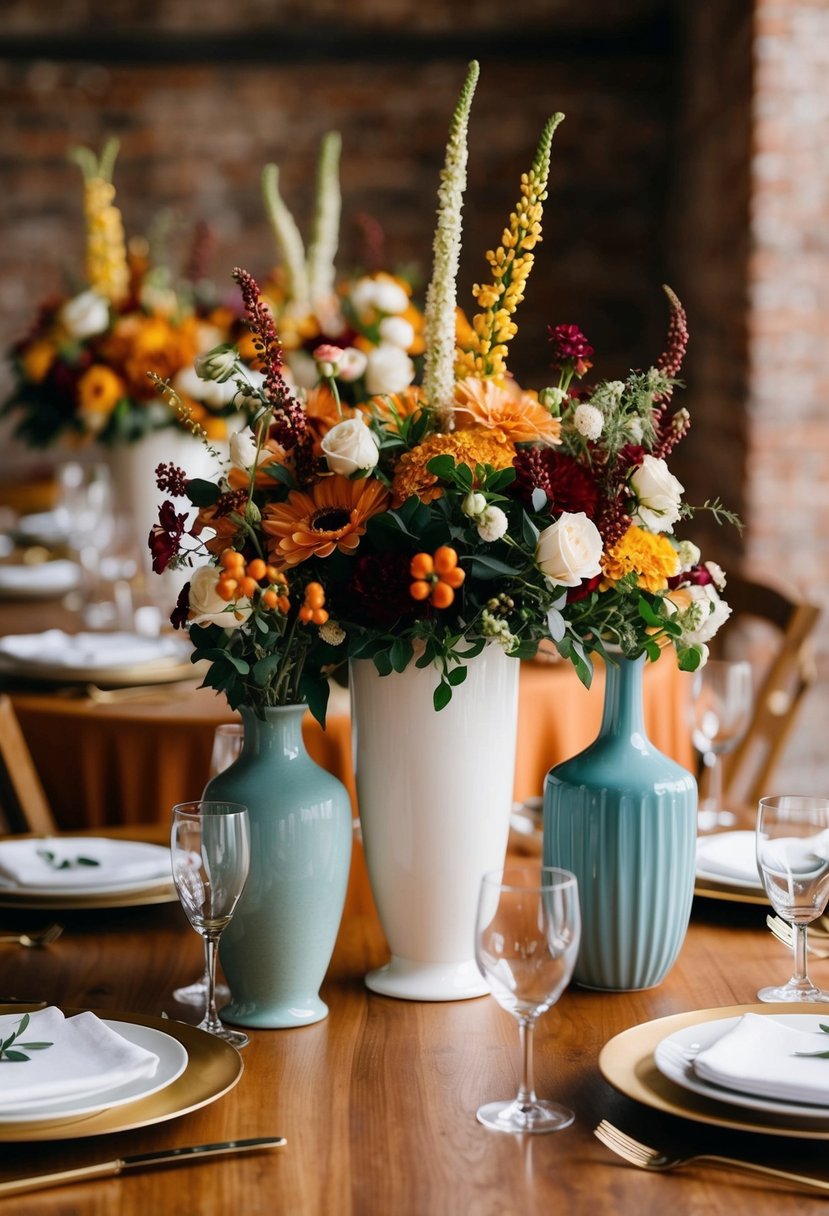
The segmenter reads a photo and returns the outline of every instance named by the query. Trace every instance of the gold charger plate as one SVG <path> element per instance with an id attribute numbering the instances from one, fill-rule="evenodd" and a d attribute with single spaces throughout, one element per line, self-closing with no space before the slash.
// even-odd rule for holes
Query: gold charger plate
<path id="1" fill-rule="evenodd" d="M 150 1096 L 86 1117 L 28 1123 L 16 1123 L 12 1120 L 0 1123 L 0 1142 L 76 1139 L 124 1131 L 174 1119 L 214 1102 L 232 1089 L 240 1079 L 244 1066 L 239 1052 L 225 1041 L 194 1026 L 168 1019 L 102 1010 L 95 1010 L 98 1017 L 154 1028 L 172 1037 L 184 1046 L 188 1054 L 188 1064 L 181 1076 L 169 1086 Z M 0 1014 L 26 1012 L 25 1005 L 0 1005 Z M 82 1011 L 72 1007 L 62 1010 L 68 1016 Z"/>
<path id="2" fill-rule="evenodd" d="M 208 664 L 202 663 L 193 664 L 189 660 L 171 657 L 151 662 L 123 665 L 101 666 L 67 666 L 49 663 L 23 662 L 18 663 L 7 661 L 4 656 L 0 656 L 0 674 L 14 680 L 15 684 L 29 684 L 66 686 L 93 684 L 100 688 L 122 688 L 179 683 L 201 677 Z"/>
<path id="3" fill-rule="evenodd" d="M 672 1015 L 635 1026 L 617 1035 L 602 1048 L 598 1062 L 602 1075 L 619 1092 L 649 1107 L 693 1121 L 736 1130 L 806 1139 L 829 1140 L 829 1110 L 824 1121 L 756 1111 L 707 1098 L 673 1083 L 657 1069 L 653 1056 L 657 1044 L 670 1034 L 691 1025 L 743 1015 L 748 1012 L 764 1015 L 804 1013 L 804 1005 L 796 1003 L 758 1004 L 716 1008 Z"/>
<path id="4" fill-rule="evenodd" d="M 698 877 L 695 881 L 694 893 L 695 897 L 760 906 L 769 906 L 769 901 L 765 892 L 759 889 L 755 891 L 746 888 L 729 885 L 726 881 L 720 883 Z"/>
<path id="5" fill-rule="evenodd" d="M 171 882 L 148 884 L 146 888 L 122 892 L 76 895 L 69 892 L 63 895 L 46 895 L 32 891 L 10 891 L 0 888 L 0 908 L 36 910 L 67 911 L 110 908 L 141 907 L 149 905 L 176 902 L 178 897 L 175 885 Z"/>

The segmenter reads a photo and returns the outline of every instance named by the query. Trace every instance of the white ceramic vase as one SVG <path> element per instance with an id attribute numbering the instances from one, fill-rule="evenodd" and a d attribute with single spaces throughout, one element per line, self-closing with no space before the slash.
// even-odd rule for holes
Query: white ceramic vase
<path id="1" fill-rule="evenodd" d="M 166 612 L 173 609 L 180 591 L 191 575 L 191 569 L 170 570 L 159 576 L 152 572 L 148 540 L 151 529 L 158 520 L 158 511 L 163 501 L 171 496 L 157 490 L 155 472 L 157 465 L 171 463 L 184 469 L 188 478 L 214 478 L 220 469 L 220 464 L 202 441 L 180 427 L 168 427 L 148 434 L 139 440 L 113 447 L 106 452 L 113 480 L 117 510 L 131 521 L 132 536 L 148 593 Z M 195 516 L 195 508 L 190 507 L 186 499 L 173 499 L 178 514 L 186 513 L 191 521 Z"/>
<path id="2" fill-rule="evenodd" d="M 365 977 L 368 988 L 388 996 L 425 1001 L 453 1000 L 480 996 L 490 992 L 475 963 L 475 921 L 481 875 L 504 865 L 513 795 L 520 663 L 492 644 L 468 664 L 468 675 L 443 711 L 434 711 L 432 697 L 439 678 L 433 665 L 419 670 L 412 662 L 403 672 L 380 677 L 370 659 L 350 664 L 355 771 L 364 851 L 374 900 L 392 956 L 389 963 Z"/>

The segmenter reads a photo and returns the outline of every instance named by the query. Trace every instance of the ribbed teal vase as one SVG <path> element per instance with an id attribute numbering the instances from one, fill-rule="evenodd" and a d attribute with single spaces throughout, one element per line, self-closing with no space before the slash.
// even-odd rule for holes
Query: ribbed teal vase
<path id="1" fill-rule="evenodd" d="M 308 1024 L 324 1019 L 328 1011 L 318 992 L 330 962 L 344 906 L 350 866 L 353 826 L 350 798 L 344 784 L 310 759 L 302 738 L 303 704 L 267 709 L 263 721 L 250 709 L 241 709 L 244 726 L 242 751 L 236 762 L 209 782 L 203 795 L 241 802 L 248 807 L 251 827 L 251 862 L 246 886 L 232 919 L 220 938 L 219 956 L 233 999 L 221 1014 L 224 1021 L 256 1028 L 284 1028 Z"/>
<path id="2" fill-rule="evenodd" d="M 676 961 L 687 931 L 694 888 L 697 797 L 695 777 L 652 745 L 645 732 L 642 697 L 643 659 L 629 660 L 620 657 L 607 666 L 604 708 L 599 736 L 584 752 L 550 770 L 544 786 L 543 864 L 564 867 L 577 875 L 582 913 L 582 939 L 574 977 L 583 986 L 605 990 L 635 990 L 658 986 Z"/>

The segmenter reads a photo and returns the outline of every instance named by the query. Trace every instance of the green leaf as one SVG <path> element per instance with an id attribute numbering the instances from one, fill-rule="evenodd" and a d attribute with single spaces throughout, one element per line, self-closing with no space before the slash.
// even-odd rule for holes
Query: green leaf
<path id="1" fill-rule="evenodd" d="M 658 628 L 662 626 L 664 618 L 656 612 L 650 603 L 644 596 L 640 596 L 638 602 L 638 611 L 641 618 L 649 625 Z"/>
<path id="2" fill-rule="evenodd" d="M 427 462 L 427 470 L 437 477 L 446 480 L 452 480 L 455 469 L 455 460 L 450 454 L 442 454 L 434 457 Z"/>
<path id="3" fill-rule="evenodd" d="M 19 1046 L 28 1050 L 39 1050 L 46 1049 L 54 1045 L 52 1042 L 35 1042 L 29 1041 L 24 1043 L 19 1043 Z"/>
<path id="4" fill-rule="evenodd" d="M 459 488 L 468 491 L 472 489 L 473 483 L 473 476 L 472 471 L 468 465 L 462 463 L 455 466 L 454 479 Z"/>
<path id="5" fill-rule="evenodd" d="M 195 478 L 188 481 L 187 486 L 187 496 L 193 505 L 199 507 L 207 507 L 214 504 L 220 496 L 221 492 L 218 486 L 214 483 L 205 479 Z"/>
<path id="6" fill-rule="evenodd" d="M 263 470 L 271 479 L 285 485 L 290 488 L 296 488 L 296 483 L 295 478 L 289 469 L 276 461 L 264 466 Z"/>
<path id="7" fill-rule="evenodd" d="M 253 678 L 256 684 L 260 687 L 264 687 L 269 681 L 278 668 L 280 661 L 280 654 L 270 654 L 259 659 L 254 665 L 252 671 Z"/>
<path id="8" fill-rule="evenodd" d="M 558 643 L 564 636 L 566 632 L 566 623 L 562 614 L 551 606 L 547 614 L 547 622 L 550 636 L 554 642 Z"/>
<path id="9" fill-rule="evenodd" d="M 491 579 L 501 577 L 515 577 L 519 574 L 516 568 L 501 560 L 482 554 L 474 554 L 469 561 L 470 573 L 472 578 Z"/>
<path id="10" fill-rule="evenodd" d="M 447 673 L 446 678 L 452 687 L 456 687 L 463 683 L 467 678 L 468 670 L 465 666 L 460 665 L 453 668 Z"/>
<path id="11" fill-rule="evenodd" d="M 25 1032 L 30 1023 L 30 1015 L 26 1012 L 22 1017 L 15 1033 L 15 1037 Z"/>
<path id="12" fill-rule="evenodd" d="M 7 1049 L 4 1053 L 4 1058 L 10 1061 L 20 1062 L 21 1061 L 27 1061 L 30 1059 L 27 1055 L 20 1051 L 12 1049 Z"/>
<path id="13" fill-rule="evenodd" d="M 433 704 L 436 711 L 438 712 L 446 706 L 451 699 L 452 693 L 451 687 L 443 678 L 435 690 L 433 697 Z"/>
<path id="14" fill-rule="evenodd" d="M 522 539 L 527 547 L 535 551 L 540 533 L 539 530 L 530 518 L 526 511 L 522 511 L 521 523 Z"/>
<path id="15" fill-rule="evenodd" d="M 381 677 L 390 675 L 393 669 L 390 656 L 390 650 L 377 651 L 373 657 L 376 669 Z"/>
<path id="16" fill-rule="evenodd" d="M 390 659 L 391 665 L 395 672 L 401 673 L 408 665 L 413 656 L 413 649 L 410 640 L 399 638 L 394 641 L 390 650 Z"/>
<path id="17" fill-rule="evenodd" d="M 299 682 L 299 693 L 306 702 L 311 713 L 321 727 L 325 730 L 325 724 L 330 688 L 329 682 L 326 678 L 303 673 Z"/>
<path id="18" fill-rule="evenodd" d="M 545 491 L 538 486 L 532 490 L 531 502 L 532 509 L 537 513 L 543 509 L 547 502 L 548 497 Z"/>

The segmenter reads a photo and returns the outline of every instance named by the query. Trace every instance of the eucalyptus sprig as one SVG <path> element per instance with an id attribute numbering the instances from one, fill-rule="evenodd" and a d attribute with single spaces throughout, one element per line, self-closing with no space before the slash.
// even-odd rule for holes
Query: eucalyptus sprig
<path id="1" fill-rule="evenodd" d="M 17 1029 L 0 1042 L 0 1061 L 19 1062 L 27 1062 L 31 1058 L 19 1048 L 24 1048 L 28 1051 L 45 1049 L 51 1047 L 54 1043 L 44 1041 L 20 1042 L 20 1037 L 29 1026 L 30 1018 L 29 1014 L 24 1014 Z M 17 1042 L 17 1048 L 11 1047 Z"/>
<path id="2" fill-rule="evenodd" d="M 819 1052 L 795 1052 L 794 1055 L 804 1057 L 829 1058 L 829 1050 L 825 1051 Z M 819 1024 L 819 1029 L 823 1032 L 829 1034 L 829 1025 L 823 1024 Z"/>
<path id="3" fill-rule="evenodd" d="M 74 858 L 66 858 L 59 860 L 53 851 L 44 848 L 37 850 L 37 856 L 43 860 L 53 869 L 61 871 L 84 867 L 98 867 L 101 863 L 96 859 L 81 855 Z"/>

